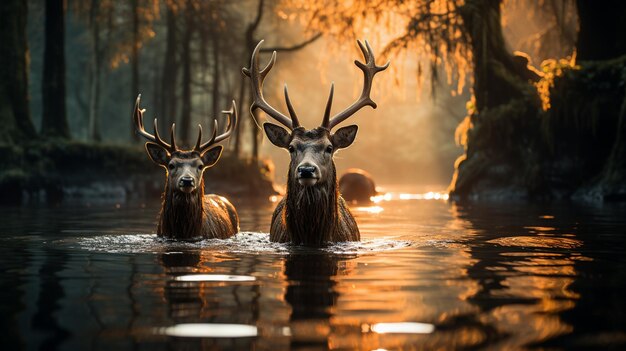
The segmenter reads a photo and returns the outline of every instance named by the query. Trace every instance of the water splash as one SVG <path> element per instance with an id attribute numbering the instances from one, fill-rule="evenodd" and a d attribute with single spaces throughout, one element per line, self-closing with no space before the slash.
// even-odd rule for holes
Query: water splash
<path id="1" fill-rule="evenodd" d="M 321 248 L 302 247 L 284 243 L 270 242 L 268 233 L 250 232 L 241 232 L 229 239 L 206 239 L 193 242 L 175 241 L 162 239 L 153 234 L 98 235 L 57 240 L 51 243 L 55 245 L 62 245 L 81 250 L 112 253 L 162 253 L 166 251 L 179 250 L 183 251 L 194 250 L 210 250 L 220 252 L 257 254 L 266 254 L 285 255 L 295 252 L 305 251 L 329 253 L 333 254 L 358 255 L 405 248 L 412 245 L 411 241 L 388 238 L 380 238 L 368 239 L 357 242 L 346 242 L 330 244 Z"/>

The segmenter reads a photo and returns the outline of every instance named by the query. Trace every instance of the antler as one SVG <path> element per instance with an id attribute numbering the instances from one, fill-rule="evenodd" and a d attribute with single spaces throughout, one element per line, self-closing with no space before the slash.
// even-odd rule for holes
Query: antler
<path id="1" fill-rule="evenodd" d="M 158 132 L 157 119 L 154 119 L 154 135 L 147 132 L 144 127 L 143 118 L 143 114 L 145 111 L 145 109 L 139 109 L 141 94 L 139 94 L 136 100 L 133 116 L 136 132 L 148 140 L 154 142 L 159 145 L 166 149 L 170 154 L 178 150 L 175 141 L 175 124 L 172 124 L 170 132 L 171 134 L 171 145 L 167 143 L 161 139 Z"/>
<path id="2" fill-rule="evenodd" d="M 221 111 L 228 116 L 228 124 L 226 130 L 223 134 L 217 135 L 218 123 L 216 119 L 214 119 L 214 126 L 211 138 L 206 142 L 202 144 L 202 128 L 200 124 L 198 125 L 199 129 L 199 132 L 196 144 L 193 151 L 195 151 L 202 154 L 210 148 L 215 144 L 220 142 L 230 137 L 233 131 L 236 127 L 238 120 L 238 116 L 235 101 L 232 101 L 231 109 L 226 111 Z"/>
<path id="3" fill-rule="evenodd" d="M 365 60 L 365 64 L 356 60 L 354 61 L 356 66 L 363 71 L 364 77 L 364 82 L 363 89 L 359 98 L 345 110 L 337 114 L 330 119 L 330 109 L 332 102 L 334 86 L 332 84 L 322 124 L 321 126 L 330 130 L 334 127 L 348 118 L 365 106 L 370 106 L 375 109 L 377 106 L 370 96 L 372 82 L 375 74 L 386 69 L 389 65 L 389 62 L 382 66 L 376 66 L 375 59 L 372 49 L 366 39 L 364 46 L 361 41 L 357 40 L 359 47 L 363 54 Z"/>
<path id="4" fill-rule="evenodd" d="M 263 40 L 261 40 L 255 48 L 251 58 L 250 68 L 243 68 L 242 71 L 245 75 L 251 79 L 254 100 L 251 106 L 251 111 L 257 108 L 259 108 L 280 123 L 292 130 L 300 126 L 299 121 L 290 101 L 286 84 L 284 88 L 285 99 L 291 118 L 287 117 L 275 109 L 265 101 L 262 90 L 263 88 L 263 81 L 275 63 L 276 57 L 276 51 L 274 51 L 268 64 L 261 71 L 259 68 L 259 62 L 258 55 Z"/>

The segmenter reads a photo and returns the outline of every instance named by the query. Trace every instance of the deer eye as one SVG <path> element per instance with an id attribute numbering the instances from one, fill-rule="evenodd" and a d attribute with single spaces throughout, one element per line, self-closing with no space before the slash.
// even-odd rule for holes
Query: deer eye
<path id="1" fill-rule="evenodd" d="M 169 170 L 174 170 L 176 168 L 175 164 L 171 163 L 168 165 Z"/>
<path id="2" fill-rule="evenodd" d="M 197 167 L 199 171 L 200 170 L 201 170 L 205 167 L 202 165 L 200 165 Z"/>
<path id="3" fill-rule="evenodd" d="M 328 146 L 327 147 L 325 151 L 327 152 L 325 153 L 332 153 L 333 149 L 334 148 L 330 145 Z"/>
<path id="4" fill-rule="evenodd" d="M 295 152 L 295 148 L 291 145 L 288 146 L 288 151 L 291 153 Z"/>

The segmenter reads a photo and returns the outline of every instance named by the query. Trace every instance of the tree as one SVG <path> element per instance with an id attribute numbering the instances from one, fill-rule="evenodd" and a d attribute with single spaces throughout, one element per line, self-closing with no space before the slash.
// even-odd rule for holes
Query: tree
<path id="1" fill-rule="evenodd" d="M 243 67 L 247 67 L 253 51 L 258 42 L 255 36 L 256 32 L 259 28 L 265 11 L 265 0 L 259 0 L 254 19 L 248 24 L 244 33 L 244 58 Z M 254 114 L 250 120 L 250 124 L 252 147 L 252 156 L 253 160 L 258 160 L 259 154 L 259 147 L 260 131 L 257 127 L 256 122 L 258 119 L 258 111 L 253 111 Z M 302 42 L 292 46 L 267 48 L 262 49 L 261 52 L 266 53 L 270 53 L 274 51 L 281 51 L 290 52 L 299 50 L 314 42 L 322 36 L 321 31 L 317 31 L 309 38 Z M 248 81 L 242 79 L 238 97 L 239 111 L 243 111 L 243 107 L 252 99 Z M 235 154 L 239 156 L 241 144 L 241 130 L 242 124 L 240 124 L 236 132 L 235 149 Z"/>
<path id="2" fill-rule="evenodd" d="M 0 143 L 13 143 L 33 138 L 36 134 L 30 115 L 28 103 L 28 66 L 27 61 L 28 49 L 26 31 L 27 9 L 27 2 L 20 0 L 5 0 L 0 5 L 0 55 Z"/>
<path id="3" fill-rule="evenodd" d="M 599 60 L 605 62 L 608 68 L 612 65 L 623 65 L 615 72 L 624 72 L 623 70 L 626 52 L 626 39 L 623 34 L 626 29 L 626 2 L 613 0 L 600 3 L 587 0 L 577 0 L 580 22 L 580 27 L 577 46 L 579 59 L 583 61 Z M 617 124 L 614 129 L 615 135 L 604 135 L 603 139 L 613 139 L 611 150 L 600 174 L 593 181 L 589 193 L 596 198 L 615 201 L 624 201 L 626 197 L 626 187 L 623 182 L 626 177 L 626 91 L 623 87 L 624 75 L 616 78 L 621 84 L 623 97 L 617 117 Z M 600 84 L 607 85 L 607 77 L 603 77 Z M 602 107 L 602 114 L 609 114 L 606 108 Z M 622 56 L 622 59 L 607 61 Z M 594 157 L 601 157 L 601 155 L 594 155 Z"/>
<path id="4" fill-rule="evenodd" d="M 626 54 L 626 36 L 623 35 L 626 31 L 626 2 L 617 0 L 603 1 L 600 5 L 597 1 L 587 0 L 576 0 L 578 11 L 580 27 L 577 43 L 577 58 L 580 60 L 604 60 L 614 58 Z"/>
<path id="5" fill-rule="evenodd" d="M 65 29 L 64 16 L 65 18 L 64 0 L 47 0 L 45 7 L 45 38 L 44 61 L 42 89 L 43 108 L 42 125 L 42 134 L 45 136 L 66 138 L 70 138 L 70 132 L 66 114 L 65 67 L 64 41 Z"/>
<path id="6" fill-rule="evenodd" d="M 139 56 L 140 34 L 139 11 L 139 0 L 131 0 L 131 10 L 132 22 L 131 20 L 132 28 L 132 39 L 130 63 L 131 67 L 131 91 L 130 102 L 139 94 Z M 131 124 L 131 140 L 138 142 L 139 138 L 132 127 L 132 122 Z"/>
<path id="7" fill-rule="evenodd" d="M 78 8 L 78 12 L 83 11 L 88 13 L 88 23 L 90 38 L 91 52 L 89 72 L 89 106 L 88 129 L 88 140 L 101 141 L 102 138 L 100 128 L 100 103 L 102 91 L 102 71 L 106 66 L 111 39 L 113 16 L 114 9 L 112 1 L 102 0 L 91 0 L 87 9 Z"/>
<path id="8" fill-rule="evenodd" d="M 195 29 L 195 14 L 194 5 L 192 0 L 187 0 L 185 6 L 184 10 L 185 28 L 181 40 L 182 86 L 182 95 L 181 118 L 180 126 L 181 132 L 181 138 L 184 143 L 189 144 L 190 140 L 189 135 L 189 131 L 191 123 L 192 103 L 192 53 L 191 44 Z"/>
<path id="9" fill-rule="evenodd" d="M 247 67 L 248 61 L 251 56 L 257 41 L 254 39 L 254 33 L 260 25 L 264 10 L 264 0 L 259 0 L 258 3 L 256 13 L 254 18 L 247 26 L 244 33 L 244 50 L 243 54 L 244 60 L 242 67 Z M 238 111 L 244 111 L 243 106 L 247 103 L 243 100 L 249 98 L 248 82 L 241 78 L 240 83 L 240 87 L 238 97 Z M 243 124 L 240 122 L 235 134 L 235 144 L 234 151 L 237 156 L 240 156 L 242 130 Z M 253 155 L 258 155 L 258 136 L 256 130 L 255 125 L 252 125 L 251 129 L 253 144 Z M 252 119 L 251 124 L 255 122 Z"/>
<path id="10" fill-rule="evenodd" d="M 178 58 L 176 54 L 178 45 L 178 33 L 176 9 L 172 3 L 166 3 L 166 45 L 162 70 L 161 93 L 160 115 L 163 120 L 163 126 L 167 127 L 176 121 L 177 109 L 177 99 L 176 95 L 178 76 Z"/>
<path id="11" fill-rule="evenodd" d="M 98 18 L 100 11 L 100 0 L 91 0 L 89 21 L 91 34 L 91 42 L 92 48 L 90 72 L 89 114 L 88 133 L 88 138 L 100 142 L 101 138 L 99 127 L 99 122 L 98 113 L 100 94 L 100 81 L 102 61 L 103 61 L 100 40 L 100 22 Z"/>

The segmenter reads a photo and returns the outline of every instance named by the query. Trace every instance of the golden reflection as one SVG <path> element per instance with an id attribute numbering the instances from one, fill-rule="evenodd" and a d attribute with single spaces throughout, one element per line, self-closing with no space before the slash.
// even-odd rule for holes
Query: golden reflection
<path id="1" fill-rule="evenodd" d="M 400 194 L 399 197 L 402 200 L 448 200 L 450 196 L 446 193 L 432 192 L 426 192 L 428 193 L 420 194 Z"/>
<path id="2" fill-rule="evenodd" d="M 254 281 L 257 279 L 252 276 L 232 275 L 211 274 L 192 274 L 188 275 L 183 275 L 175 277 L 174 280 L 178 281 L 189 282 L 235 282 Z"/>
<path id="3" fill-rule="evenodd" d="M 370 200 L 374 203 L 379 203 L 383 201 L 390 201 L 392 198 L 392 194 L 390 193 L 387 193 L 383 194 L 377 195 L 370 197 Z"/>
<path id="4" fill-rule="evenodd" d="M 528 227 L 524 227 L 524 229 L 529 229 L 531 233 L 537 232 L 542 233 L 546 233 L 551 232 L 556 230 L 556 228 L 552 227 L 534 226 L 526 226 Z"/>
<path id="5" fill-rule="evenodd" d="M 351 208 L 354 210 L 360 212 L 366 212 L 372 214 L 378 214 L 384 211 L 383 207 L 379 206 L 365 206 L 363 207 L 359 207 Z"/>
<path id="6" fill-rule="evenodd" d="M 394 193 L 390 192 L 370 197 L 370 199 L 373 203 L 377 204 L 383 201 L 402 200 L 441 200 L 448 201 L 449 197 L 448 193 L 442 192 L 431 192 L 433 191 L 425 193 Z"/>
<path id="7" fill-rule="evenodd" d="M 539 236 L 514 236 L 508 237 L 499 238 L 487 241 L 489 243 L 497 244 L 502 246 L 513 247 L 523 247 L 546 248 L 552 248 L 573 249 L 581 246 L 582 242 L 579 240 L 567 238 L 562 238 Z"/>
<path id="8" fill-rule="evenodd" d="M 236 324 L 223 324 L 201 323 L 184 323 L 168 327 L 156 328 L 155 332 L 158 334 L 162 334 L 170 336 L 183 337 L 189 337 L 196 338 L 200 337 L 217 338 L 229 338 L 252 337 L 256 337 L 258 334 L 256 326 Z"/>
<path id="9" fill-rule="evenodd" d="M 363 325 L 362 330 L 367 326 L 371 332 L 382 334 L 392 333 L 407 334 L 429 334 L 435 331 L 435 326 L 432 324 L 426 323 L 408 322 L 402 322 L 398 323 L 378 323 L 371 325 Z"/>
<path id="10" fill-rule="evenodd" d="M 562 334 L 572 332 L 572 326 L 560 319 L 560 312 L 574 308 L 576 301 L 580 296 L 569 288 L 577 275 L 573 261 L 564 256 L 560 257 L 535 255 L 513 255 L 504 253 L 506 259 L 501 262 L 502 266 L 495 266 L 503 269 L 497 270 L 502 279 L 497 285 L 493 282 L 485 281 L 484 289 L 477 296 L 481 296 L 480 301 L 487 298 L 496 301 L 504 301 L 494 308 L 486 310 L 482 317 L 483 321 L 497 328 L 498 332 L 511 335 L 496 346 L 500 348 L 514 348 L 531 343 L 537 343 Z M 526 303 L 514 302 L 526 300 Z"/>
<path id="11" fill-rule="evenodd" d="M 322 349 L 444 349 L 479 348 L 487 343 L 492 348 L 515 349 L 569 332 L 573 327 L 561 318 L 562 312 L 573 309 L 581 295 L 571 287 L 579 274 L 574 263 L 589 259 L 574 250 L 583 243 L 574 238 L 531 236 L 505 236 L 525 229 L 558 232 L 558 228 L 535 226 L 532 220 L 501 234 L 510 222 L 484 221 L 484 209 L 475 207 L 476 212 L 457 204 L 417 201 L 415 196 L 400 196 L 409 192 L 385 193 L 374 206 L 356 208 L 376 219 L 374 223 L 386 233 L 398 230 L 396 211 L 415 211 L 426 221 L 438 211 L 450 209 L 443 222 L 415 227 L 426 232 L 435 232 L 426 240 L 415 235 L 410 239 L 417 244 L 387 254 L 377 253 L 360 255 L 330 254 L 326 251 L 291 249 L 286 256 L 242 256 L 208 250 L 162 254 L 163 264 L 170 275 L 162 293 L 173 322 L 162 326 L 206 322 L 226 315 L 238 317 L 227 322 L 258 326 L 258 338 L 253 342 L 258 349 L 295 349 L 304 346 Z M 251 282 L 224 282 L 202 281 L 202 275 L 210 279 L 219 275 L 256 278 Z M 385 207 L 384 213 L 371 209 Z M 189 277 L 175 281 L 172 276 Z M 429 242 L 433 237 L 440 241 L 436 244 Z M 377 217 L 366 213 L 383 213 Z"/>
<path id="12" fill-rule="evenodd" d="M 572 331 L 573 327 L 560 317 L 563 312 L 574 308 L 581 295 L 571 288 L 579 274 L 574 263 L 584 256 L 572 250 L 582 246 L 582 241 L 575 238 L 576 234 L 560 233 L 557 227 L 537 225 L 540 220 L 553 219 L 554 216 L 545 215 L 539 216 L 539 221 L 530 220 L 526 225 L 521 225 L 511 231 L 529 230 L 534 235 L 512 236 L 510 231 L 503 236 L 499 232 L 511 225 L 506 218 L 491 217 L 485 221 L 485 215 L 493 208 L 488 206 L 461 206 L 454 204 L 451 209 L 455 218 L 454 227 L 458 229 L 473 229 L 475 237 L 470 246 L 470 254 L 473 259 L 467 270 L 467 276 L 479 284 L 479 289 L 466 299 L 482 310 L 479 315 L 481 323 L 493 327 L 496 334 L 508 336 L 491 346 L 497 349 L 517 349 L 524 345 L 535 344 Z M 485 244 L 490 245 L 488 251 L 480 246 Z"/>

